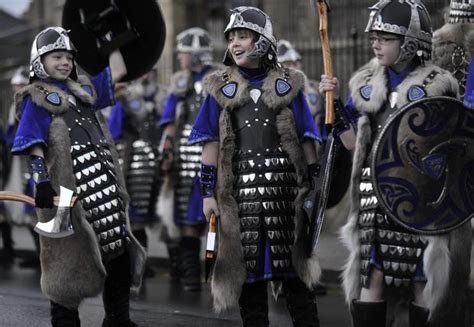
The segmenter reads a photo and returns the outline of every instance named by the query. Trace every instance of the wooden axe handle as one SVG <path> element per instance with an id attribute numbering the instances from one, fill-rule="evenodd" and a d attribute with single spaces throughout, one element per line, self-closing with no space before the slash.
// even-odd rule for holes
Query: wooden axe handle
<path id="1" fill-rule="evenodd" d="M 0 201 L 13 201 L 25 203 L 30 205 L 35 206 L 35 202 L 34 198 L 31 197 L 21 193 L 19 193 L 8 191 L 0 191 Z M 71 206 L 72 208 L 75 204 L 77 200 L 77 196 L 73 196 L 71 200 Z M 55 196 L 57 197 L 54 197 L 54 202 L 55 206 L 58 206 L 59 202 L 59 196 Z"/>

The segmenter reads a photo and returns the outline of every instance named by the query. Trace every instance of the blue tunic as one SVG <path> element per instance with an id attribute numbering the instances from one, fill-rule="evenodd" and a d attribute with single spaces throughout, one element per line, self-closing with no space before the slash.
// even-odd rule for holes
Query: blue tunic
<path id="1" fill-rule="evenodd" d="M 219 140 L 219 116 L 222 109 L 212 95 L 208 95 L 205 99 L 194 125 L 188 141 L 191 144 L 202 143 Z M 297 95 L 291 102 L 291 106 L 296 126 L 296 132 L 301 142 L 307 139 L 320 141 L 320 134 L 316 126 L 312 116 L 303 91 L 299 91 Z M 263 269 L 256 273 L 247 272 L 247 283 L 250 283 L 265 280 L 279 280 L 297 277 L 296 272 L 290 270 L 290 272 L 280 273 L 273 271 L 271 258 L 270 243 L 265 235 L 265 251 L 260 252 L 263 257 Z M 243 71 L 239 70 L 242 75 L 248 80 L 250 85 L 254 87 L 261 87 L 266 77 L 266 74 L 255 76 L 250 76 Z"/>
<path id="2" fill-rule="evenodd" d="M 52 121 L 52 117 L 50 113 L 43 108 L 37 105 L 32 102 L 31 96 L 27 96 L 22 104 L 21 113 L 21 117 L 12 147 L 12 154 L 28 154 L 28 150 L 32 145 L 41 144 L 47 149 L 48 143 L 48 137 L 49 127 Z M 97 110 L 113 105 L 115 101 L 110 68 L 107 68 L 97 75 L 91 81 L 97 93 L 97 100 L 92 109 Z M 42 80 L 52 85 L 59 88 L 69 94 L 71 94 L 65 82 L 54 80 Z"/>

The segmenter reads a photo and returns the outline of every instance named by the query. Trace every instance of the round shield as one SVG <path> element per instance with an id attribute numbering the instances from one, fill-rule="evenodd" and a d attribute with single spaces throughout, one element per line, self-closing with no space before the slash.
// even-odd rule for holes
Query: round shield
<path id="1" fill-rule="evenodd" d="M 120 48 L 127 68 L 127 74 L 121 81 L 128 81 L 140 77 L 153 68 L 160 56 L 164 46 L 166 30 L 162 14 L 156 0 L 142 0 L 138 3 L 133 1 L 123 0 L 67 0 L 64 6 L 62 21 L 63 26 L 66 30 L 70 30 L 69 35 L 78 52 L 76 59 L 77 63 L 89 74 L 95 75 L 102 71 L 108 64 L 108 55 L 113 49 Z"/>
<path id="2" fill-rule="evenodd" d="M 371 156 L 372 181 L 379 204 L 384 211 L 399 224 L 411 230 L 426 234 L 439 234 L 454 229 L 474 216 L 474 111 L 466 109 L 460 101 L 446 97 L 430 97 L 409 104 L 401 108 L 391 116 L 377 137 Z"/>

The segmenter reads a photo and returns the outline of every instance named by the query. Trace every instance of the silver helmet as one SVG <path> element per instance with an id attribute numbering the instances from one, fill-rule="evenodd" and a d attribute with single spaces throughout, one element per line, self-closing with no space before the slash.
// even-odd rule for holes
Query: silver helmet
<path id="1" fill-rule="evenodd" d="M 44 67 L 42 61 L 42 56 L 48 53 L 61 50 L 70 52 L 74 54 L 77 52 L 71 41 L 66 30 L 61 27 L 48 27 L 37 34 L 33 42 L 30 57 L 30 82 L 34 77 L 44 79 L 49 77 L 49 76 Z M 76 66 L 74 62 L 70 78 L 77 80 L 77 75 Z"/>
<path id="2" fill-rule="evenodd" d="M 258 38 L 255 43 L 253 51 L 249 55 L 249 57 L 258 58 L 262 58 L 266 56 L 269 61 L 276 61 L 277 45 L 276 39 L 273 34 L 272 22 L 268 15 L 258 8 L 246 6 L 241 6 L 231 10 L 231 14 L 229 22 L 224 31 L 226 39 L 231 31 L 237 29 L 247 29 L 253 31 L 258 34 Z M 226 50 L 223 63 L 226 65 L 232 65 L 232 60 L 227 50 Z"/>
<path id="3" fill-rule="evenodd" d="M 24 85 L 28 84 L 29 80 L 29 75 L 28 68 L 25 66 L 21 66 L 16 69 L 13 75 L 10 80 L 10 84 L 13 85 Z"/>
<path id="4" fill-rule="evenodd" d="M 290 42 L 286 40 L 279 40 L 277 44 L 277 47 L 278 61 L 283 63 L 286 62 L 293 62 L 300 61 L 302 58 L 300 54 Z"/>
<path id="5" fill-rule="evenodd" d="M 453 24 L 460 23 L 474 23 L 474 5 L 472 0 L 451 0 L 450 6 L 449 19 L 449 23 Z"/>
<path id="6" fill-rule="evenodd" d="M 404 38 L 400 55 L 395 63 L 409 63 L 415 56 L 419 56 L 423 60 L 429 60 L 431 57 L 432 31 L 430 15 L 421 0 L 381 0 L 373 6 L 369 8 L 370 12 L 370 16 L 366 31 L 367 32 L 377 31 L 390 33 L 398 35 Z"/>
<path id="7" fill-rule="evenodd" d="M 193 54 L 193 64 L 210 64 L 213 59 L 212 53 L 213 49 L 211 37 L 207 31 L 201 28 L 197 27 L 193 27 L 185 30 L 178 34 L 176 38 L 177 45 L 175 50 L 178 52 L 185 52 Z"/>

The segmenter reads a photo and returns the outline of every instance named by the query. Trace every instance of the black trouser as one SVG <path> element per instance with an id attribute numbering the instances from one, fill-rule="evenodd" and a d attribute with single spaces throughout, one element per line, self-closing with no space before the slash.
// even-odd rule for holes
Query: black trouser
<path id="1" fill-rule="evenodd" d="M 130 256 L 128 251 L 104 265 L 108 274 L 104 284 L 103 297 L 104 307 L 106 315 L 105 321 L 111 326 L 123 322 L 129 321 L 130 278 L 131 280 L 130 265 Z M 57 303 L 51 301 L 51 316 L 52 326 L 65 327 L 76 327 L 80 326 L 79 313 L 77 308 L 67 308 Z"/>
<path id="2" fill-rule="evenodd" d="M 308 289 L 304 283 L 297 278 L 282 281 L 287 303 L 287 307 L 292 318 L 293 325 L 299 327 L 306 326 L 319 327 L 319 322 L 315 297 L 312 291 Z M 244 284 L 241 296 L 239 300 L 240 311 L 244 327 L 258 327 L 269 326 L 268 313 L 268 306 L 267 283 L 266 281 Z"/>

